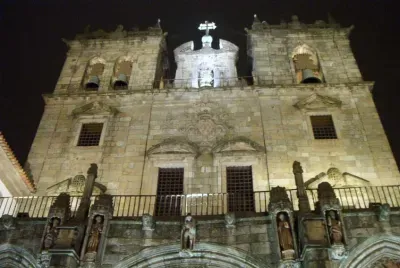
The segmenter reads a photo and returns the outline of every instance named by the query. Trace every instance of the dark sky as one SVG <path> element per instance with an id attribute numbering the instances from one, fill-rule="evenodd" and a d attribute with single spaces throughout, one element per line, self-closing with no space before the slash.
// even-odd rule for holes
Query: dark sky
<path id="1" fill-rule="evenodd" d="M 400 162 L 400 130 L 398 116 L 400 112 L 400 55 L 399 51 L 400 31 L 400 17 L 394 1 L 384 0 L 343 0 L 339 1 L 307 0 L 265 0 L 261 1 L 249 0 L 245 1 L 205 0 L 105 0 L 0 0 L 0 31 L 1 35 L 0 64 L 0 128 L 20 161 L 24 163 L 41 117 L 44 105 L 41 94 L 52 92 L 65 58 L 67 48 L 60 38 L 71 39 L 89 24 L 95 29 L 114 30 L 118 24 L 123 24 L 127 30 L 137 26 L 143 29 L 154 24 L 159 17 L 163 28 L 168 34 L 168 44 L 170 51 L 183 42 L 194 40 L 200 43 L 201 34 L 197 29 L 199 23 L 207 20 L 216 22 L 218 28 L 211 33 L 216 38 L 222 38 L 233 42 L 241 48 L 240 56 L 239 75 L 246 75 L 245 55 L 246 41 L 244 27 L 250 27 L 255 12 L 261 20 L 265 20 L 270 24 L 278 24 L 282 18 L 288 22 L 292 14 L 297 14 L 302 22 L 309 23 L 322 19 L 326 21 L 328 12 L 343 26 L 355 25 L 355 29 L 350 37 L 352 48 L 365 80 L 375 81 L 374 98 L 382 121 L 399 165 Z"/>

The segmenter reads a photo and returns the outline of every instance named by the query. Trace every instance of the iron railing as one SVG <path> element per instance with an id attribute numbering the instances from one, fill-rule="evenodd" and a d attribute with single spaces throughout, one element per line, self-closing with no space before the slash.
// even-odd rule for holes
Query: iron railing
<path id="1" fill-rule="evenodd" d="M 176 195 L 113 195 L 113 201 L 114 211 L 112 216 L 117 217 L 130 218 L 139 217 L 144 214 L 169 216 L 170 215 L 185 215 L 190 212 L 193 215 L 221 215 L 228 212 L 231 207 L 235 208 L 235 212 L 249 212 L 264 213 L 268 211 L 268 206 L 270 199 L 270 191 L 257 191 L 252 193 L 254 206 L 246 206 L 243 202 L 249 199 L 249 193 L 207 193 Z M 394 208 L 400 208 L 400 185 L 392 186 L 379 186 L 357 187 L 338 188 L 334 189 L 336 195 L 344 209 L 368 209 L 374 203 L 388 204 Z M 50 207 L 54 202 L 57 196 L 32 196 L 28 197 L 0 197 L 0 216 L 7 214 L 19 217 L 44 218 L 48 216 Z M 307 192 L 310 203 L 311 209 L 315 210 L 315 204 L 318 200 L 317 189 L 308 189 Z M 71 216 L 74 217 L 80 203 L 81 197 L 72 196 L 70 201 L 71 207 Z M 298 210 L 298 200 L 295 188 L 287 191 L 288 196 L 294 207 L 294 210 Z M 156 205 L 158 201 L 163 203 L 163 213 L 158 213 Z M 234 206 L 227 205 L 233 202 L 239 202 L 238 206 Z M 91 202 L 93 203 L 96 197 L 93 196 Z M 253 210 L 246 210 L 250 207 Z"/>

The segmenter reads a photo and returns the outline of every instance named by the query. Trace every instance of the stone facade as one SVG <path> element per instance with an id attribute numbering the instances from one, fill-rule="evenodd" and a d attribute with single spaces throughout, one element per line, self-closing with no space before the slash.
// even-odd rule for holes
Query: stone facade
<path id="1" fill-rule="evenodd" d="M 0 244 L 0 267 L 118 267 L 316 267 L 390 267 L 400 262 L 399 187 L 400 177 L 370 93 L 372 82 L 363 82 L 351 51 L 347 35 L 349 30 L 319 21 L 311 25 L 303 25 L 295 15 L 291 23 L 271 26 L 255 17 L 252 28 L 247 30 L 249 55 L 253 63 L 253 77 L 221 83 L 217 74 L 236 74 L 235 63 L 237 47 L 223 40 L 219 50 L 212 50 L 208 28 L 216 25 L 206 23 L 202 49 L 193 52 L 187 42 L 174 52 L 179 64 L 175 82 L 164 79 L 167 72 L 165 37 L 159 23 L 143 32 L 125 31 L 121 25 L 112 33 L 87 31 L 68 43 L 70 49 L 54 93 L 45 95 L 46 107 L 27 161 L 38 197 L 1 198 Z M 180 194 L 157 195 L 160 168 L 183 168 L 183 190 Z M 240 198 L 241 193 L 228 190 L 228 169 L 250 166 L 252 187 L 249 198 Z M 333 120 L 336 138 L 316 139 L 311 117 L 328 114 Z M 163 215 L 158 213 L 160 204 L 165 206 Z M 180 83 L 186 78 L 190 86 Z M 95 125 L 92 130 L 85 129 L 89 125 Z"/>
<path id="2" fill-rule="evenodd" d="M 79 39 L 68 42 L 70 49 L 54 93 L 45 96 L 46 107 L 28 158 L 28 163 L 40 195 L 46 194 L 47 188 L 83 172 L 88 164 L 94 162 L 99 164 L 99 183 L 105 185 L 109 194 L 155 194 L 158 167 L 185 167 L 185 193 L 225 192 L 225 167 L 229 165 L 252 165 L 255 190 L 265 190 L 278 185 L 293 189 L 294 183 L 290 175 L 291 163 L 295 160 L 302 161 L 306 180 L 324 181 L 320 174 L 331 168 L 337 168 L 346 175 L 336 181 L 337 185 L 387 185 L 399 183 L 400 179 L 398 170 L 376 110 L 370 91 L 373 84 L 362 80 L 350 48 L 346 29 L 321 27 L 316 24 L 298 28 L 278 26 L 274 27 L 256 21 L 248 32 L 250 56 L 253 60 L 254 86 L 245 86 L 237 81 L 240 86 L 220 87 L 189 88 L 171 84 L 167 89 L 161 89 L 157 82 L 161 77 L 160 62 L 165 50 L 165 38 L 160 29 L 142 33 L 126 33 L 115 37 L 116 32 L 106 35 L 107 39 Z M 311 49 L 316 52 L 324 83 L 312 84 L 297 84 L 292 56 L 294 52 L 304 53 Z M 332 115 L 338 139 L 314 139 L 310 117 L 314 115 Z M 77 141 L 82 124 L 90 122 L 105 123 L 99 146 L 79 147 Z M 85 69 L 93 57 L 104 59 L 105 65 L 98 91 L 86 91 L 82 88 L 85 81 Z M 122 56 L 132 61 L 132 68 L 127 90 L 114 90 L 111 85 L 114 66 Z M 198 57 L 207 56 L 200 51 Z"/>

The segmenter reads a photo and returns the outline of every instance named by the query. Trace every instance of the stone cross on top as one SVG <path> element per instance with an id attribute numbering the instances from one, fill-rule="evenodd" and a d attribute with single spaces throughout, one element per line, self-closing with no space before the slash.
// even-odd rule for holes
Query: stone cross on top
<path id="1" fill-rule="evenodd" d="M 205 21 L 205 23 L 201 23 L 198 28 L 200 30 L 205 30 L 205 34 L 208 35 L 209 35 L 209 31 L 210 29 L 212 30 L 216 29 L 216 26 L 214 22 L 211 22 Z"/>
<path id="2" fill-rule="evenodd" d="M 202 38 L 203 47 L 211 47 L 212 40 L 213 40 L 211 36 L 210 37 L 209 32 L 210 28 L 212 30 L 216 28 L 216 26 L 214 22 L 209 23 L 208 21 L 205 21 L 205 23 L 201 23 L 199 27 L 198 28 L 199 30 L 203 30 L 205 31 L 205 35 Z"/>

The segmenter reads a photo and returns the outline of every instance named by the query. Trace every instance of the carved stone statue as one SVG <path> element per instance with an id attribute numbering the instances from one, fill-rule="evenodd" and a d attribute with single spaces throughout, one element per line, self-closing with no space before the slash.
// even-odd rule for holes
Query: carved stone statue
<path id="1" fill-rule="evenodd" d="M 278 229 L 280 246 L 282 251 L 289 250 L 293 250 L 294 248 L 293 241 L 293 237 L 292 237 L 290 225 L 286 215 L 283 213 L 279 213 L 278 216 Z"/>
<path id="2" fill-rule="evenodd" d="M 195 242 L 196 234 L 196 225 L 195 220 L 189 213 L 185 218 L 184 225 L 182 229 L 181 236 L 181 246 L 182 250 L 193 250 Z"/>
<path id="3" fill-rule="evenodd" d="M 381 204 L 383 205 L 379 206 L 379 221 L 389 221 L 390 217 L 390 208 L 389 204 Z"/>
<path id="4" fill-rule="evenodd" d="M 332 245 L 333 244 L 343 244 L 343 239 L 342 224 L 337 218 L 336 212 L 332 210 L 328 212 L 327 220 L 327 224 Z"/>
<path id="5" fill-rule="evenodd" d="M 58 235 L 59 230 L 57 228 L 60 224 L 61 220 L 60 219 L 55 217 L 51 219 L 47 227 L 45 236 L 44 238 L 43 247 L 45 250 L 49 249 L 53 247 Z"/>
<path id="6" fill-rule="evenodd" d="M 149 231 L 153 231 L 154 229 L 155 223 L 154 225 L 154 220 L 152 216 L 148 214 L 144 214 L 142 217 L 142 230 Z"/>
<path id="7" fill-rule="evenodd" d="M 92 226 L 90 234 L 87 248 L 87 252 L 97 252 L 98 246 L 100 242 L 101 235 L 103 230 L 103 217 L 99 215 L 96 215 L 94 218 L 94 222 Z"/>
<path id="8" fill-rule="evenodd" d="M 6 214 L 2 216 L 1 219 L 2 228 L 3 228 L 7 230 L 9 230 L 15 228 L 15 220 L 13 216 L 12 215 L 8 215 Z"/>

